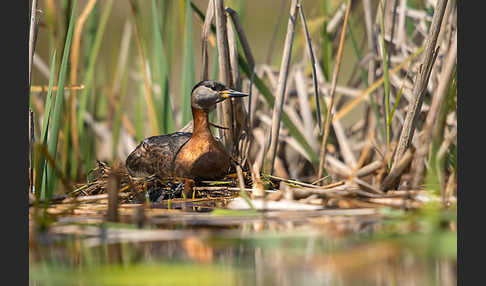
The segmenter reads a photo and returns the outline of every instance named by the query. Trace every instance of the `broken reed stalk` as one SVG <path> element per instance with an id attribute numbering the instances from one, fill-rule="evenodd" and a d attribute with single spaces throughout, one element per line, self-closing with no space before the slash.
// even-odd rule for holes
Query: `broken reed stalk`
<path id="1" fill-rule="evenodd" d="M 414 97 L 413 100 L 409 106 L 396 149 L 391 170 L 393 170 L 401 160 L 401 158 L 409 147 L 411 143 L 417 123 L 418 116 L 420 112 L 422 105 L 433 64 L 437 55 L 436 46 L 437 39 L 447 3 L 447 0 L 439 0 L 436 6 L 429 32 L 425 45 L 423 63 L 419 71 L 417 80 L 415 80 L 412 93 Z"/>
<path id="2" fill-rule="evenodd" d="M 113 170 L 112 170 L 109 175 L 107 184 L 108 198 L 108 209 L 106 215 L 106 217 L 107 221 L 112 222 L 118 222 L 118 202 L 120 185 L 120 181 L 121 179 L 117 171 Z"/>
<path id="3" fill-rule="evenodd" d="M 208 6 L 206 12 L 206 17 L 204 21 L 202 32 L 202 45 L 201 76 L 201 80 L 205 80 L 209 79 L 208 62 L 208 45 L 207 45 L 212 21 L 214 13 L 214 0 L 209 0 Z"/>
<path id="4" fill-rule="evenodd" d="M 453 41 L 445 59 L 442 71 L 439 77 L 439 82 L 432 99 L 432 102 L 425 121 L 424 126 L 419 138 L 420 142 L 413 164 L 414 170 L 414 174 L 412 182 L 412 187 L 417 187 L 421 185 L 424 177 L 425 159 L 428 153 L 435 123 L 440 110 L 447 93 L 447 91 L 457 58 L 457 35 L 455 32 L 453 39 Z"/>
<path id="5" fill-rule="evenodd" d="M 214 0 L 215 17 L 216 27 L 216 35 L 218 54 L 219 76 L 219 80 L 228 87 L 233 88 L 232 76 L 231 75 L 230 57 L 225 13 L 223 0 Z M 225 127 L 232 127 L 232 107 L 231 101 L 226 100 L 219 105 L 217 110 L 219 122 Z M 232 128 L 231 129 L 223 130 L 223 141 L 226 151 L 231 154 L 233 149 L 233 143 Z"/>
<path id="6" fill-rule="evenodd" d="M 331 84 L 330 95 L 329 93 L 330 100 L 327 111 L 323 139 L 321 145 L 320 157 L 318 173 L 318 179 L 321 178 L 324 170 L 324 166 L 326 151 L 326 143 L 329 132 L 332 115 L 332 111 L 334 103 L 334 98 L 337 79 L 339 73 L 344 41 L 347 29 L 347 24 L 352 0 L 348 0 L 341 35 L 337 56 L 332 79 Z"/>
<path id="7" fill-rule="evenodd" d="M 391 171 L 385 178 L 382 183 L 381 186 L 381 190 L 384 191 L 389 190 L 387 189 L 393 188 L 399 178 L 399 177 L 403 172 L 409 165 L 413 157 L 414 150 L 411 150 L 414 148 L 408 148 L 405 153 L 401 158 L 400 160 Z"/>
<path id="8" fill-rule="evenodd" d="M 353 176 L 356 177 L 363 177 L 369 175 L 373 173 L 382 167 L 383 163 L 382 161 L 376 161 L 364 166 L 355 172 L 354 172 Z"/>
<path id="9" fill-rule="evenodd" d="M 293 41 L 299 0 L 292 0 L 290 7 L 290 11 L 287 32 L 284 47 L 282 60 L 279 73 L 278 83 L 272 117 L 272 121 L 271 130 L 267 145 L 269 151 L 268 155 L 270 159 L 270 174 L 273 174 L 278 141 L 281 117 L 285 94 L 290 63 Z"/>

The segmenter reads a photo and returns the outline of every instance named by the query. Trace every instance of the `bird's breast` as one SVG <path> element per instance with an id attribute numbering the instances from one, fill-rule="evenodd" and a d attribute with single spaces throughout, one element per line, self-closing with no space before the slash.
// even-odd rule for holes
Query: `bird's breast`
<path id="1" fill-rule="evenodd" d="M 206 179 L 214 179 L 224 176 L 228 171 L 230 164 L 230 158 L 220 143 L 212 138 L 196 138 L 198 137 L 190 139 L 185 146 L 179 152 L 175 160 L 174 171 L 176 176 Z"/>

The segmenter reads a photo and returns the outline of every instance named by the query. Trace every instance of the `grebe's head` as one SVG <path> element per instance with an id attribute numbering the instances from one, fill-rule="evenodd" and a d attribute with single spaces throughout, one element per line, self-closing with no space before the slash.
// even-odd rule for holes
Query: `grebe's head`
<path id="1" fill-rule="evenodd" d="M 221 83 L 217 81 L 211 80 L 205 80 L 196 84 L 192 90 L 191 99 L 191 107 L 209 111 L 211 111 L 215 107 L 217 103 L 221 102 L 228 98 L 233 97 L 241 97 L 248 96 L 248 94 L 230 89 Z"/>

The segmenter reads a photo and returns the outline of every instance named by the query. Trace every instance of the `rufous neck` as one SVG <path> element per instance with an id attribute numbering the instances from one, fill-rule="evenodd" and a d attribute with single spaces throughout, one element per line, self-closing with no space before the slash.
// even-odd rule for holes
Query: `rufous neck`
<path id="1" fill-rule="evenodd" d="M 209 117 L 208 118 L 209 113 L 208 111 L 201 109 L 192 107 L 193 121 L 193 135 L 202 134 L 211 134 L 210 130 Z"/>

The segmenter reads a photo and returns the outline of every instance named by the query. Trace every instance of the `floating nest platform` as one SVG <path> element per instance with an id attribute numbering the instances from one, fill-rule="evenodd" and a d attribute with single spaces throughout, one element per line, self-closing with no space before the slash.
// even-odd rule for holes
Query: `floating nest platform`
<path id="1" fill-rule="evenodd" d="M 440 198 L 431 196 L 430 192 L 422 190 L 392 190 L 387 192 L 377 193 L 352 182 L 352 180 L 343 180 L 322 186 L 277 177 L 261 173 L 259 186 L 254 186 L 250 173 L 243 171 L 244 187 L 239 184 L 237 173 L 231 173 L 221 180 L 209 181 L 196 181 L 184 178 L 160 178 L 155 175 L 143 178 L 135 178 L 130 176 L 123 164 L 116 163 L 112 166 L 97 160 L 97 165 L 89 174 L 87 183 L 78 185 L 70 194 L 54 196 L 50 204 L 94 203 L 108 203 L 110 190 L 114 191 L 114 197 L 118 199 L 118 204 L 143 204 L 158 208 L 169 208 L 180 205 L 212 202 L 212 207 L 226 207 L 227 203 L 236 198 L 241 197 L 250 202 L 268 201 L 267 207 L 272 208 L 276 202 L 298 203 L 326 209 L 374 208 L 386 206 L 396 208 L 412 209 L 421 207 L 424 202 Z M 278 208 L 285 211 L 285 204 L 279 203 Z"/>

